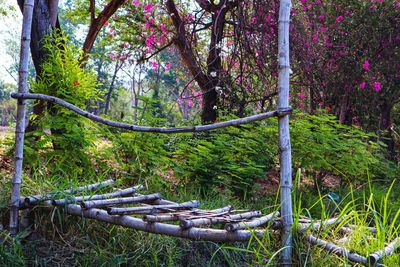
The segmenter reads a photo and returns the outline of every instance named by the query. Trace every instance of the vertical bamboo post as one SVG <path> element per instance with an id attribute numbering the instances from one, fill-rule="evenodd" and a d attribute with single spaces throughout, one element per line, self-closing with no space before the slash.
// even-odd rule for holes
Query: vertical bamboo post
<path id="1" fill-rule="evenodd" d="M 282 237 L 282 244 L 283 248 L 281 256 L 281 266 L 291 266 L 292 254 L 292 226 L 293 222 L 292 205 L 292 199 L 291 195 L 292 187 L 292 163 L 289 124 L 289 115 L 285 115 L 279 118 L 279 138 L 280 160 L 280 189 L 281 213 L 283 222 Z M 279 79 L 278 86 L 279 91 L 278 102 L 278 109 L 288 108 L 289 104 L 290 65 L 289 52 L 289 28 L 290 22 L 291 0 L 280 0 L 279 20 L 278 43 Z"/>
<path id="2" fill-rule="evenodd" d="M 25 103 L 26 101 L 22 99 L 18 99 L 16 128 L 15 131 L 15 151 L 14 160 L 15 158 L 14 174 L 12 182 L 12 189 L 10 207 L 10 219 L 9 230 L 11 235 L 15 235 L 18 231 L 19 204 L 20 198 L 20 188 L 22 180 L 23 147 L 24 145 L 25 119 L 26 112 Z M 34 0 L 25 0 L 23 8 L 23 21 L 21 39 L 19 70 L 18 91 L 20 93 L 28 93 L 28 88 L 27 84 L 29 65 L 30 47 L 31 29 Z"/>

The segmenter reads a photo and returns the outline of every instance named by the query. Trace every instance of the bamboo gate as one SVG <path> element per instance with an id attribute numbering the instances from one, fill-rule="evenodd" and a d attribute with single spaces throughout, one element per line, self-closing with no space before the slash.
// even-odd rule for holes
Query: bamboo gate
<path id="1" fill-rule="evenodd" d="M 261 237 L 268 230 L 280 230 L 282 235 L 281 266 L 292 266 L 292 249 L 293 217 L 291 193 L 292 189 L 292 164 L 289 125 L 289 116 L 292 110 L 289 104 L 290 63 L 289 58 L 289 29 L 291 0 L 281 0 L 279 16 L 279 53 L 278 109 L 273 111 L 239 119 L 207 125 L 177 128 L 147 127 L 122 123 L 105 119 L 87 112 L 61 99 L 47 95 L 29 93 L 27 84 L 32 16 L 34 0 L 24 0 L 18 87 L 18 93 L 13 93 L 12 97 L 18 100 L 15 136 L 15 164 L 10 205 L 10 219 L 9 230 L 11 235 L 18 233 L 19 211 L 32 208 L 36 205 L 61 207 L 66 209 L 67 213 L 81 217 L 93 219 L 141 231 L 195 240 L 205 240 L 217 242 L 246 242 L 255 235 Z M 26 99 L 36 99 L 54 103 L 71 110 L 91 120 L 113 127 L 142 132 L 167 133 L 201 132 L 258 121 L 277 116 L 279 123 L 280 177 L 280 190 L 281 210 L 264 215 L 259 211 L 237 211 L 231 206 L 210 210 L 199 209 L 200 204 L 197 200 L 181 203 L 176 203 L 162 198 L 159 193 L 144 195 L 137 192 L 143 189 L 140 185 L 103 194 L 90 194 L 89 191 L 94 191 L 100 188 L 109 187 L 115 183 L 111 180 L 63 191 L 67 194 L 76 194 L 86 192 L 87 196 L 80 195 L 61 199 L 59 195 L 50 193 L 42 195 L 20 197 L 23 167 L 23 148 L 25 129 Z M 333 243 L 322 240 L 310 233 L 342 222 L 343 218 L 335 218 L 323 221 L 314 221 L 303 218 L 296 226 L 296 230 L 304 236 L 306 241 L 330 252 L 346 258 L 350 261 L 368 266 L 380 266 L 379 262 L 383 257 L 392 253 L 400 246 L 400 239 L 395 239 L 383 249 L 366 257 L 354 253 Z M 340 229 L 347 234 L 354 228 L 351 224 Z M 223 225 L 223 228 L 206 228 L 211 225 Z M 262 228 L 267 223 L 270 228 Z M 125 206 L 130 204 L 135 206 Z"/>

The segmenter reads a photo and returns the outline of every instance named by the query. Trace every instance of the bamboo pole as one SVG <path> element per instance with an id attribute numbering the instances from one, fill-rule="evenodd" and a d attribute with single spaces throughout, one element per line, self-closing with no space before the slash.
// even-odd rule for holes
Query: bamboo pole
<path id="1" fill-rule="evenodd" d="M 68 194 L 73 194 L 84 191 L 93 191 L 110 185 L 114 184 L 115 181 L 112 179 L 110 179 L 105 181 L 84 186 L 70 189 L 62 191 L 61 193 Z M 51 200 L 52 199 L 58 195 L 58 193 L 51 193 L 47 194 L 40 194 L 32 196 L 26 197 L 24 198 L 24 202 L 27 204 L 32 205 L 37 203 L 41 201 Z"/>
<path id="2" fill-rule="evenodd" d="M 134 194 L 137 190 L 138 186 L 130 188 L 115 191 L 115 192 L 104 194 L 95 195 L 89 196 L 85 196 L 66 198 L 62 199 L 52 200 L 52 205 L 59 206 L 61 206 L 72 203 L 76 203 L 84 201 L 93 200 L 99 200 L 111 198 L 116 197 L 126 196 Z"/>
<path id="3" fill-rule="evenodd" d="M 289 107 L 281 108 L 277 110 L 269 112 L 238 119 L 206 125 L 193 126 L 187 127 L 174 127 L 170 128 L 158 127 L 148 127 L 135 125 L 131 125 L 110 120 L 94 115 L 75 106 L 59 98 L 42 94 L 20 93 L 13 93 L 11 96 L 18 99 L 36 99 L 55 103 L 89 119 L 93 121 L 113 127 L 125 129 L 133 131 L 144 132 L 167 133 L 201 132 L 213 130 L 221 128 L 239 125 L 253 122 L 276 116 L 279 117 L 291 113 L 292 109 Z"/>
<path id="4" fill-rule="evenodd" d="M 383 249 L 379 251 L 372 253 L 369 257 L 369 261 L 370 265 L 374 266 L 385 256 L 393 254 L 400 246 L 400 238 L 397 238 L 394 240 Z"/>
<path id="5" fill-rule="evenodd" d="M 281 210 L 283 227 L 282 230 L 282 243 L 281 262 L 282 266 L 291 266 L 292 260 L 292 233 L 293 217 L 291 191 L 292 191 L 292 163 L 289 124 L 289 114 L 279 117 L 279 137 L 280 159 L 280 190 Z M 278 101 L 278 110 L 285 109 L 289 106 L 290 67 L 289 46 L 289 31 L 291 4 L 291 0 L 280 0 L 278 40 L 278 53 L 279 77 L 278 86 L 279 90 Z"/>
<path id="6" fill-rule="evenodd" d="M 319 221 L 318 221 L 307 223 L 298 223 L 298 227 L 300 232 L 304 232 L 307 230 L 322 230 L 323 228 L 338 224 L 343 221 L 343 219 L 346 217 L 344 216 L 345 217 L 333 218 L 327 220 Z"/>
<path id="7" fill-rule="evenodd" d="M 211 210 L 191 210 L 190 213 L 184 212 L 162 215 L 144 215 L 143 220 L 150 222 L 162 222 L 173 221 L 189 219 L 193 219 L 193 217 L 197 217 L 198 216 L 193 216 L 193 214 L 204 214 L 202 215 L 197 215 L 200 216 L 217 216 L 221 214 L 221 213 L 230 212 L 232 208 L 233 207 L 229 205 L 229 206 L 222 208 Z"/>
<path id="8" fill-rule="evenodd" d="M 162 196 L 158 193 L 153 193 L 155 194 L 144 195 L 131 197 L 117 198 L 112 199 L 96 200 L 92 200 L 86 201 L 81 203 L 81 206 L 86 209 L 93 208 L 103 207 L 113 205 L 119 205 L 135 203 L 153 200 L 162 198 L 160 197 Z"/>
<path id="9" fill-rule="evenodd" d="M 241 214 L 229 215 L 218 218 L 205 218 L 193 219 L 191 220 L 187 219 L 181 220 L 180 225 L 181 228 L 186 229 L 193 227 L 196 227 L 204 225 L 223 223 L 227 222 L 232 221 L 257 217 L 261 216 L 262 215 L 260 211 L 252 211 L 250 212 L 243 213 Z"/>
<path id="10" fill-rule="evenodd" d="M 26 104 L 24 99 L 18 99 L 17 114 L 15 134 L 15 152 L 14 156 L 15 162 L 14 173 L 12 183 L 12 189 L 10 205 L 10 215 L 9 230 L 11 235 L 14 236 L 18 231 L 19 204 L 20 200 L 20 189 L 22 181 L 22 172 L 24 139 L 26 110 L 25 106 Z M 32 19 L 34 0 L 25 0 L 23 10 L 23 18 L 20 53 L 18 88 L 18 93 L 25 94 L 23 93 L 28 93 L 28 83 L 27 85 L 29 66 L 30 44 Z"/>
<path id="11" fill-rule="evenodd" d="M 138 214 L 149 214 L 163 212 L 163 210 L 169 209 L 173 210 L 186 209 L 196 208 L 200 205 L 199 201 L 194 200 L 192 201 L 177 204 L 155 205 L 150 205 L 139 207 L 116 208 L 111 207 L 107 209 L 108 214 L 111 215 L 117 215 Z"/>
<path id="12" fill-rule="evenodd" d="M 368 259 L 364 257 L 354 253 L 352 253 L 346 249 L 318 238 L 310 234 L 305 236 L 306 241 L 313 245 L 321 247 L 329 252 L 337 255 L 342 257 L 346 257 L 349 260 L 353 262 L 358 263 L 365 265 L 368 265 Z"/>
<path id="13" fill-rule="evenodd" d="M 279 212 L 276 211 L 265 216 L 245 222 L 231 223 L 225 225 L 225 229 L 228 231 L 235 231 L 244 229 L 253 228 L 263 225 L 279 216 Z"/>
<path id="14" fill-rule="evenodd" d="M 233 232 L 229 232 L 225 230 L 215 229 L 192 228 L 185 230 L 182 229 L 177 225 L 166 224 L 154 222 L 146 222 L 140 219 L 129 216 L 108 215 L 106 211 L 96 208 L 84 210 L 78 205 L 71 204 L 66 207 L 67 213 L 81 217 L 95 219 L 99 221 L 107 222 L 114 225 L 119 225 L 128 228 L 151 233 L 183 238 L 194 240 L 204 240 L 216 242 L 234 242 L 247 241 L 254 235 L 261 238 L 265 232 L 265 230 L 255 230 L 251 231 L 245 230 L 240 230 Z"/>

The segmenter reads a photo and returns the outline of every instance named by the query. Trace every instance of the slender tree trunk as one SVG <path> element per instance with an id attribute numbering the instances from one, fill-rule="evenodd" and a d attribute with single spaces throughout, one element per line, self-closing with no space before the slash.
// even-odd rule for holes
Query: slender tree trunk
<path id="1" fill-rule="evenodd" d="M 114 85 L 118 71 L 119 71 L 123 64 L 122 62 L 118 61 L 117 61 L 115 66 L 113 75 L 111 81 L 106 97 L 105 107 L 104 110 L 104 114 L 107 114 L 109 109 L 111 97 L 114 87 Z"/>
<path id="2" fill-rule="evenodd" d="M 378 135 L 381 140 L 387 145 L 387 152 L 388 150 L 387 158 L 391 160 L 395 158 L 396 154 L 395 149 L 395 143 L 393 137 L 391 117 L 392 105 L 385 100 L 379 105 L 380 112 L 379 125 L 379 133 Z"/>
<path id="3" fill-rule="evenodd" d="M 32 57 L 37 77 L 41 77 L 40 76 L 42 72 L 41 64 L 45 61 L 47 52 L 43 46 L 43 38 L 48 35 L 51 34 L 54 28 L 60 28 L 57 17 L 58 6 L 55 4 L 59 1 L 34 0 L 35 4 L 33 11 L 33 14 L 31 36 L 31 41 L 30 45 Z M 29 122 L 26 132 L 31 132 L 37 129 L 36 121 L 40 119 L 44 112 L 45 108 L 45 103 L 42 101 L 35 101 L 35 105 L 33 107 L 33 114 L 36 114 L 36 119 Z M 18 4 L 21 10 L 24 4 L 24 0 L 18 0 Z"/>

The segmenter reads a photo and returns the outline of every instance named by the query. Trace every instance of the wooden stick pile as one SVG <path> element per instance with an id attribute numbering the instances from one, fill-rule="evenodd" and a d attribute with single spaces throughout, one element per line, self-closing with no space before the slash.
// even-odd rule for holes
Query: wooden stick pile
<path id="1" fill-rule="evenodd" d="M 253 236 L 262 237 L 266 230 L 258 228 L 271 223 L 271 229 L 277 230 L 282 228 L 283 224 L 278 210 L 267 215 L 263 215 L 260 211 L 235 211 L 231 205 L 211 210 L 199 209 L 200 203 L 196 200 L 180 203 L 162 199 L 161 194 L 157 193 L 144 195 L 136 192 L 144 188 L 140 186 L 136 186 L 103 194 L 89 194 L 93 191 L 114 185 L 114 180 L 107 181 L 73 189 L 66 190 L 58 193 L 52 193 L 21 198 L 22 207 L 30 207 L 40 204 L 48 206 L 64 207 L 69 214 L 93 219 L 142 231 L 197 240 L 205 240 L 217 242 L 228 242 L 247 241 Z M 346 236 L 356 229 L 356 226 L 345 223 L 346 216 L 342 217 L 316 221 L 305 217 L 298 220 L 297 227 L 298 233 L 303 236 L 305 241 L 312 245 L 320 247 L 329 252 L 348 259 L 349 261 L 367 266 L 384 266 L 379 263 L 383 257 L 393 254 L 400 246 L 400 237 L 394 240 L 381 250 L 371 254 L 367 257 L 359 255 L 340 246 L 340 240 L 333 243 L 318 238 L 318 232 L 327 228 L 341 224 L 339 231 Z M 375 228 L 369 226 L 368 230 L 372 233 L 376 232 Z M 77 196 L 72 194 L 86 194 Z M 214 228 L 202 228 L 212 226 Z"/>

